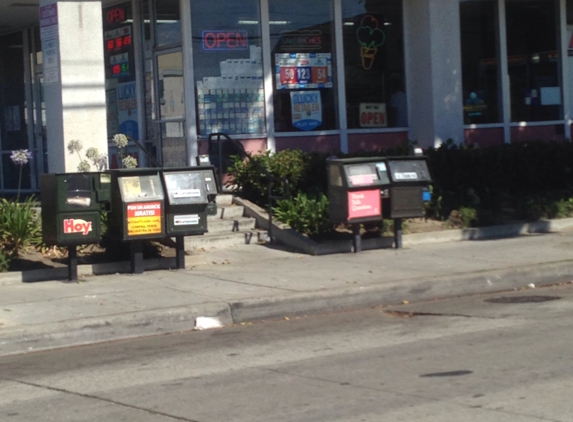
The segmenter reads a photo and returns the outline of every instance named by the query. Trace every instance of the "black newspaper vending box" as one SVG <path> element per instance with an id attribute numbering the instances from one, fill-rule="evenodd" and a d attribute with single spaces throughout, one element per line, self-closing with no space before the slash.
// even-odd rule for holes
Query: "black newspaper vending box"
<path id="1" fill-rule="evenodd" d="M 108 174 L 102 173 L 60 173 L 41 175 L 42 230 L 43 242 L 47 245 L 67 246 L 95 243 L 101 241 L 101 212 L 109 210 L 110 204 L 110 179 Z"/>
<path id="2" fill-rule="evenodd" d="M 128 169 L 111 171 L 112 201 L 112 209 L 108 218 L 108 229 L 112 238 L 124 241 L 159 238 L 165 237 L 165 205 L 163 188 L 158 169 L 147 169 Z"/>
<path id="3" fill-rule="evenodd" d="M 112 191 L 112 209 L 108 216 L 108 232 L 111 240 L 129 241 L 131 267 L 132 273 L 143 273 L 143 245 L 141 240 L 152 239 L 160 239 L 165 237 L 165 198 L 159 169 L 151 168 L 139 168 L 137 169 L 124 169 L 110 171 Z"/>
<path id="4" fill-rule="evenodd" d="M 381 188 L 389 182 L 386 170 L 387 167 L 383 157 L 364 158 L 336 159 L 328 161 L 328 191 L 330 220 L 334 223 L 352 224 L 353 232 L 353 242 L 354 252 L 361 252 L 360 223 L 382 221 Z"/>
<path id="5" fill-rule="evenodd" d="M 162 169 L 162 179 L 166 196 L 166 236 L 174 236 L 176 241 L 176 254 L 177 268 L 185 268 L 184 236 L 204 234 L 208 230 L 207 223 L 207 215 L 212 214 L 215 196 L 218 192 L 214 167 L 208 166 Z"/>
<path id="6" fill-rule="evenodd" d="M 166 235 L 171 236 L 181 236 L 202 234 L 207 232 L 207 213 L 211 196 L 216 195 L 218 191 L 215 179 L 214 167 L 189 167 L 187 168 L 162 169 L 162 178 L 166 195 Z"/>
<path id="7" fill-rule="evenodd" d="M 328 194 L 330 206 L 329 210 L 331 222 L 340 223 L 353 224 L 382 220 L 381 188 L 389 183 L 384 158 L 371 158 L 336 159 L 328 161 Z"/>
<path id="8" fill-rule="evenodd" d="M 77 260 L 76 249 L 77 245 L 98 243 L 102 238 L 101 213 L 109 211 L 111 198 L 110 181 L 110 174 L 93 172 L 67 173 L 45 174 L 41 175 L 40 183 L 41 191 L 41 203 L 42 235 L 44 244 L 68 247 L 69 254 L 68 267 L 70 280 L 77 280 Z"/>
<path id="9" fill-rule="evenodd" d="M 410 218 L 420 218 L 425 216 L 425 204 L 430 198 L 430 194 L 429 187 L 432 181 L 426 157 L 390 157 L 386 160 L 387 164 L 388 176 L 390 180 L 389 184 L 383 188 L 383 217 L 395 219 Z"/>

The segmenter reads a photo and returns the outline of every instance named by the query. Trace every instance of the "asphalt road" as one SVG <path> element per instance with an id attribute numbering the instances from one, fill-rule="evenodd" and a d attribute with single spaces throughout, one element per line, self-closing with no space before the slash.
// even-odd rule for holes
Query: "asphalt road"
<path id="1" fill-rule="evenodd" d="M 293 421 L 334 422 L 427 421 L 450 422 L 470 421 L 491 422 L 573 421 L 573 403 L 571 399 L 573 343 L 573 286 L 565 285 L 556 287 L 363 310 L 205 331 L 168 335 L 0 358 L 0 422 L 61 421 L 138 421 L 256 422 Z"/>

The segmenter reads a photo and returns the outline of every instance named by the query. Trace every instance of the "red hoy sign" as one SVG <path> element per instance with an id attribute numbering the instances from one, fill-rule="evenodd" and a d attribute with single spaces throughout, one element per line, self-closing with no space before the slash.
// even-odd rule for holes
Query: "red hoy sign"
<path id="1" fill-rule="evenodd" d="M 86 237 L 92 230 L 92 221 L 86 221 L 82 219 L 64 219 L 63 222 L 63 230 L 64 234 L 81 234 Z"/>

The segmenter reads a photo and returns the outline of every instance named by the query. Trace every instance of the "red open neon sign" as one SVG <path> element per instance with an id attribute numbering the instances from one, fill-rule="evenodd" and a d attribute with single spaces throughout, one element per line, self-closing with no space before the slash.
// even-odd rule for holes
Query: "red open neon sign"
<path id="1" fill-rule="evenodd" d="M 248 35 L 247 31 L 235 30 L 237 31 L 211 30 L 206 30 L 202 32 L 203 49 L 209 51 L 236 50 L 246 50 L 249 48 L 248 41 Z"/>
<path id="2" fill-rule="evenodd" d="M 111 24 L 124 22 L 126 19 L 126 13 L 125 8 L 121 7 L 117 7 L 115 8 L 109 9 L 106 14 L 107 23 Z"/>

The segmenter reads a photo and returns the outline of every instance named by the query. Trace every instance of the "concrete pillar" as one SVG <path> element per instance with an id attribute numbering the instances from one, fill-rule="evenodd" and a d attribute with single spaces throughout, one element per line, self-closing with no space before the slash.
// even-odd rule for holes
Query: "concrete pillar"
<path id="1" fill-rule="evenodd" d="M 101 1 L 84 0 L 80 1 L 40 0 L 41 33 L 43 56 L 44 95 L 46 108 L 48 172 L 76 172 L 80 161 L 78 154 L 69 154 L 66 147 L 71 140 L 78 140 L 82 142 L 81 158 L 85 159 L 87 148 L 96 147 L 100 153 L 107 153 L 107 140 L 105 78 Z M 98 170 L 92 165 L 91 171 Z"/>
<path id="2" fill-rule="evenodd" d="M 407 89 L 409 112 L 410 139 L 425 147 L 437 146 L 449 139 L 459 144 L 464 142 L 460 33 L 459 0 L 404 0 L 404 13 Z"/>

